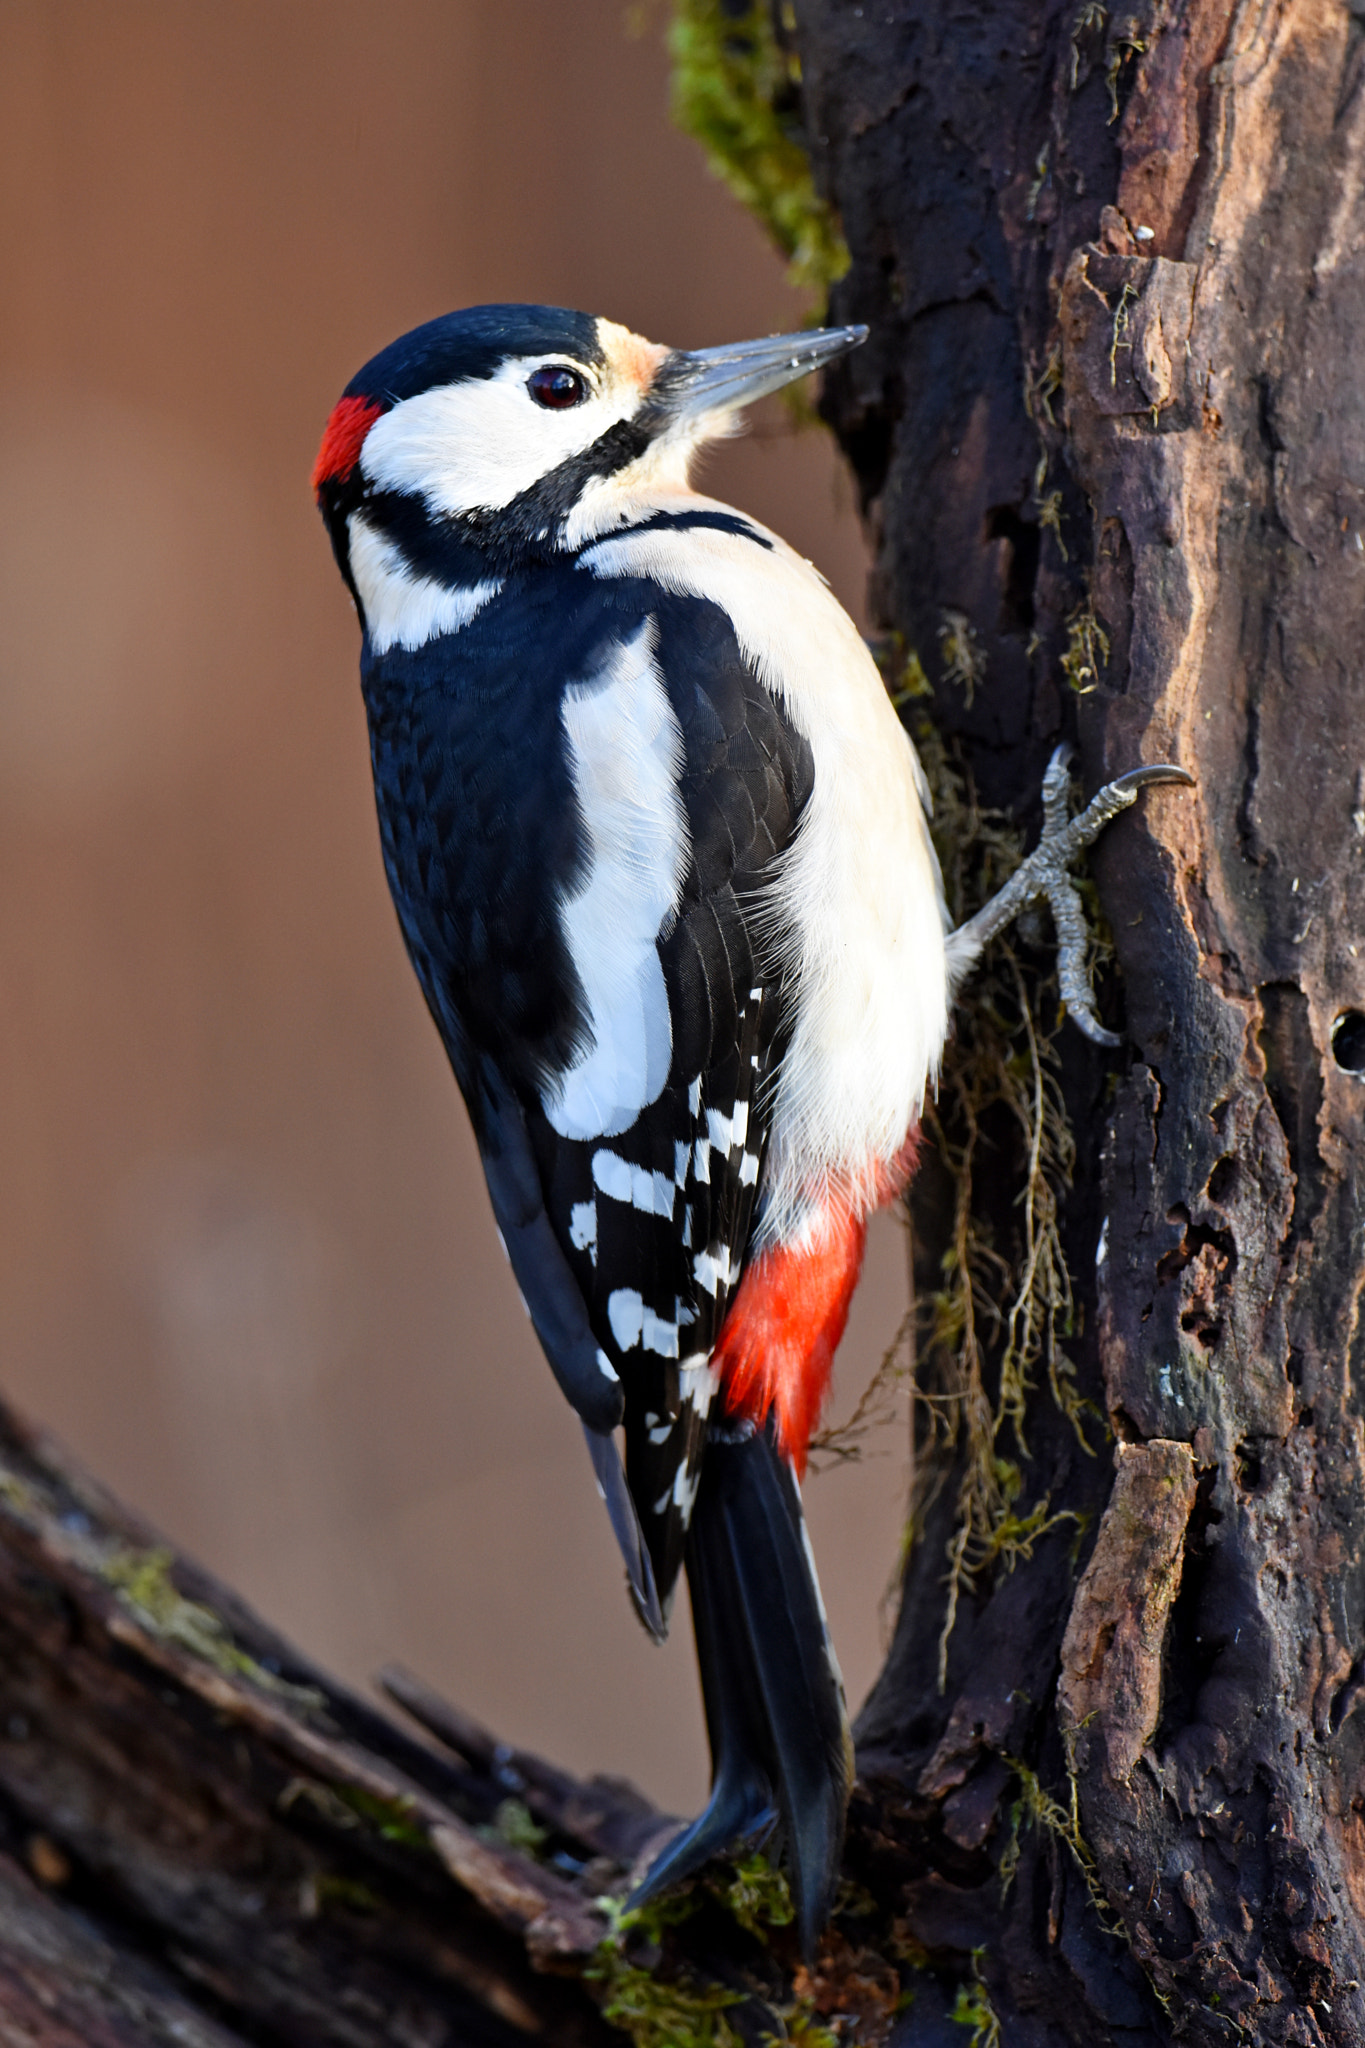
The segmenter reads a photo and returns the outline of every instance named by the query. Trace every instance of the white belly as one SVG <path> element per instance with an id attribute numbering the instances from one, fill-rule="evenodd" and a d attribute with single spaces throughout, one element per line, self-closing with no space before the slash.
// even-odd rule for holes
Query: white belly
<path id="1" fill-rule="evenodd" d="M 668 589 L 714 600 L 729 612 L 743 653 L 812 748 L 814 787 L 800 831 L 781 863 L 773 907 L 796 942 L 790 970 L 795 993 L 795 1026 L 778 1080 L 762 1192 L 761 1241 L 792 1244 L 818 1229 L 831 1201 L 863 1211 L 874 1203 L 878 1169 L 890 1163 L 919 1116 L 925 1092 L 936 1076 L 949 1016 L 941 878 L 926 826 L 927 791 L 918 761 L 858 631 L 813 567 L 774 536 L 772 553 L 715 529 L 693 528 L 605 538 L 580 559 L 597 575 L 647 574 Z"/>

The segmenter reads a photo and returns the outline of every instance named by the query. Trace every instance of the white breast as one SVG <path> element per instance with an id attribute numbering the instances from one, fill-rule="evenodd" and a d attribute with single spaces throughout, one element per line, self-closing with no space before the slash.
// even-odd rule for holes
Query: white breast
<path id="1" fill-rule="evenodd" d="M 716 601 L 728 612 L 744 655 L 812 748 L 813 790 L 800 831 L 780 867 L 772 905 L 797 940 L 791 971 L 796 991 L 795 1026 L 779 1077 L 762 1192 L 761 1241 L 791 1243 L 817 1228 L 829 1194 L 849 1192 L 859 1208 L 872 1203 L 878 1170 L 898 1152 L 936 1074 L 949 1018 L 944 909 L 938 865 L 926 830 L 927 790 L 920 766 L 860 635 L 816 571 L 773 535 L 771 553 L 736 535 L 697 527 L 621 535 L 597 542 L 580 559 L 595 576 L 647 575 L 668 589 Z M 689 495 L 675 510 L 709 503 Z"/>
<path id="2" fill-rule="evenodd" d="M 689 859 L 688 832 L 678 789 L 684 750 L 682 734 L 654 660 L 655 626 L 647 619 L 630 640 L 615 650 L 601 672 L 566 691 L 562 715 L 589 858 L 586 881 L 560 905 L 560 924 L 587 1001 L 593 1043 L 542 1097 L 547 1120 L 563 1137 L 581 1139 L 620 1134 L 661 1093 L 669 1074 L 672 1046 L 668 998 L 656 940 L 663 924 L 676 913 Z"/>

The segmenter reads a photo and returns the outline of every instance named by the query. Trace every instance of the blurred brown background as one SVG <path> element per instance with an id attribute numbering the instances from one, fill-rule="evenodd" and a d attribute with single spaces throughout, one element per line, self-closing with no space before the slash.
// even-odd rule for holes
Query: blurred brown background
<path id="1" fill-rule="evenodd" d="M 459 1101 L 402 953 L 379 862 L 356 668 L 357 630 L 310 501 L 307 478 L 326 412 L 360 362 L 403 329 L 460 303 L 510 297 L 582 305 L 670 343 L 702 345 L 798 325 L 805 311 L 760 234 L 667 121 L 662 5 L 632 37 L 622 0 L 230 0 L 0 0 L 0 358 L 0 1381 L 111 1483 L 321 1659 L 357 1681 L 398 1656 L 512 1739 L 576 1767 L 621 1770 L 679 1810 L 701 1799 L 706 1757 L 686 1620 L 660 1653 L 635 1625 L 578 1432 L 535 1348 L 500 1256 Z M 838 1644 L 856 1704 L 879 1661 L 878 1599 L 894 1561 L 904 1492 L 903 1436 L 885 1432 L 870 1462 L 813 1479 L 807 1497 Z M 781 529 L 860 608 L 863 547 L 826 437 L 792 435 L 776 409 L 713 460 L 707 483 Z M 840 1366 L 845 1407 L 895 1330 L 904 1300 L 902 1241 L 884 1222 Z"/>

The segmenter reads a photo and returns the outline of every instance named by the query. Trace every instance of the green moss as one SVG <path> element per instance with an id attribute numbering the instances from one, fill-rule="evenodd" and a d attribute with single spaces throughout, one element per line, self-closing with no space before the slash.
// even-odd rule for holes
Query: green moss
<path id="1" fill-rule="evenodd" d="M 954 2023 L 971 2030 L 971 2039 L 968 2048 L 997 2048 L 1003 2039 L 1000 2021 L 993 2007 L 981 1972 L 980 1963 L 984 1950 L 977 1949 L 972 1956 L 973 1975 L 970 1982 L 960 1986 L 950 2018 Z"/>
<path id="2" fill-rule="evenodd" d="M 727 1908 L 739 1925 L 758 1938 L 766 1941 L 769 1929 L 790 1925 L 794 1917 L 794 1909 L 786 1876 L 760 1852 L 734 1863 L 732 1876 L 720 1885 L 720 1894 Z"/>
<path id="3" fill-rule="evenodd" d="M 1022 1828 L 1030 1825 L 1044 1830 L 1067 1848 L 1076 1864 L 1097 1917 L 1107 1932 L 1123 1940 L 1124 1935 L 1101 1888 L 1094 1857 L 1081 1832 L 1077 1780 L 1068 1768 L 1069 1808 L 1064 1808 L 1042 1785 L 1035 1773 L 1018 1758 L 1004 1757 L 1017 1778 L 1018 1792 L 1010 1811 L 1010 1831 L 999 1864 L 1003 1896 L 1007 1896 L 1018 1868 Z"/>
<path id="4" fill-rule="evenodd" d="M 499 1841 L 532 1856 L 537 1854 L 548 1838 L 548 1831 L 538 1824 L 523 1801 L 508 1797 L 498 1804 L 492 1825 L 477 1830 L 482 1837 Z"/>
<path id="5" fill-rule="evenodd" d="M 676 0 L 668 40 L 673 67 L 672 110 L 677 124 L 701 144 L 711 168 L 761 223 L 788 262 L 792 283 L 823 293 L 848 270 L 850 257 L 834 214 L 815 189 L 810 163 L 799 136 L 799 59 L 778 32 L 768 0 L 726 5 L 720 0 Z"/>
<path id="6" fill-rule="evenodd" d="M 313 1890 L 320 1910 L 339 1908 L 358 1913 L 371 1914 L 383 1910 L 383 1902 L 377 1893 L 363 1882 L 331 1873 L 323 1873 L 314 1880 Z"/>
<path id="7" fill-rule="evenodd" d="M 773 2027 L 757 2037 L 764 2043 L 800 2043 L 802 2048 L 838 2048 L 839 2036 L 822 2021 L 806 1993 L 775 2003 L 767 1992 L 746 1992 L 664 1959 L 668 1931 L 690 1920 L 703 1906 L 721 1904 L 747 1934 L 766 1944 L 772 1931 L 789 1927 L 795 1916 L 786 1876 L 759 1851 L 639 1909 L 627 1911 L 611 1896 L 595 1901 L 608 1921 L 608 1931 L 583 1975 L 595 1986 L 604 2017 L 629 2035 L 638 2048 L 741 2048 L 741 2038 L 754 2039 L 752 2020 L 766 2007 Z M 727 2016 L 740 2004 L 751 2007 L 743 2037 Z"/>
<path id="8" fill-rule="evenodd" d="M 799 2044 L 799 2048 L 838 2048 L 846 2036 L 825 2024 L 808 2005 L 799 2001 L 782 2012 L 782 2034 L 768 2034 L 763 2037 L 765 2048 L 779 2048 L 782 2043 Z"/>
<path id="9" fill-rule="evenodd" d="M 638 2048 L 741 2048 L 740 2039 L 726 2019 L 726 2011 L 745 2001 L 743 1995 L 718 1984 L 678 1979 L 663 1981 L 654 1970 L 642 1968 L 616 1956 L 609 1966 L 590 1964 L 584 1975 L 602 1984 L 601 2009 L 607 2021 L 629 2035 Z"/>
<path id="10" fill-rule="evenodd" d="M 989 1569 L 1010 1569 L 1071 1516 L 1051 1513 L 1047 1496 L 1026 1500 L 1027 1406 L 1041 1378 L 1085 1447 L 1086 1406 L 1063 1345 L 1076 1327 L 1076 1305 L 1061 1242 L 1061 1205 L 1070 1180 L 1074 1150 L 1059 1083 L 1054 1036 L 1060 1019 L 1054 976 L 1032 987 L 1012 946 L 999 940 L 978 969 L 945 1056 L 937 1100 L 926 1103 L 923 1125 L 951 1185 L 953 1210 L 937 1288 L 928 1303 L 913 1392 L 924 1453 L 917 1460 L 909 1545 L 956 1450 L 962 1453 L 939 1653 L 939 1684 L 946 1684 L 948 1647 L 961 1599 Z M 934 796 L 934 830 L 954 922 L 960 922 L 1001 886 L 1022 857 L 1021 840 L 1005 819 L 978 806 L 969 776 L 917 705 L 912 725 Z M 1000 1173 L 998 1146 L 1002 1116 L 1014 1125 L 1025 1164 L 1012 1243 L 997 1244 L 988 1196 Z"/>
<path id="11" fill-rule="evenodd" d="M 603 1897 L 595 1902 L 608 1920 L 608 1930 L 583 1974 L 595 1987 L 604 2018 L 630 2036 L 636 2048 L 740 2048 L 739 2039 L 725 2017 L 728 2010 L 745 2001 L 743 1994 L 690 1972 L 660 1971 L 661 1949 L 666 1929 L 692 1917 L 701 1902 L 699 1896 L 690 1888 L 627 1912 L 615 1898 Z M 637 1958 L 649 1954 L 649 1963 Z"/>
<path id="12" fill-rule="evenodd" d="M 205 1604 L 185 1599 L 172 1579 L 173 1552 L 162 1548 L 145 1551 L 116 1548 L 98 1566 L 104 1579 L 117 1590 L 120 1602 L 147 1632 L 171 1642 L 229 1676 L 246 1678 L 258 1687 L 306 1708 L 322 1708 L 326 1703 L 317 1689 L 286 1682 L 237 1646 L 225 1622 Z"/>
<path id="13" fill-rule="evenodd" d="M 412 1818 L 415 1803 L 410 1795 L 384 1797 L 353 1786 L 339 1785 L 336 1789 L 339 1797 L 350 1810 L 367 1823 L 385 1840 L 424 1851 L 431 1850 L 426 1829 Z"/>

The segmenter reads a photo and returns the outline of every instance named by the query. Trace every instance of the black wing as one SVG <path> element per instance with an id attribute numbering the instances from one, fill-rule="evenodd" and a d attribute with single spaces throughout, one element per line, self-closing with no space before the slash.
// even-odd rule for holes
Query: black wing
<path id="1" fill-rule="evenodd" d="M 682 796 L 692 852 L 676 923 L 660 942 L 672 1024 L 673 1058 L 667 1086 L 626 1131 L 596 1144 L 563 1140 L 537 1104 L 527 1112 L 552 1222 L 582 1289 L 590 1319 L 625 1387 L 626 1473 L 659 1592 L 666 1605 L 681 1565 L 712 1392 L 709 1362 L 746 1255 L 768 1123 L 769 1078 L 784 1016 L 772 933 L 758 943 L 755 909 L 764 878 L 796 828 L 811 782 L 810 754 L 741 656 L 727 617 L 715 606 L 673 599 L 656 602 L 657 657 L 684 740 Z"/>
<path id="2" fill-rule="evenodd" d="M 743 658 L 722 610 L 639 582 L 572 586 L 551 603 L 542 580 L 514 615 L 489 620 L 481 649 L 470 630 L 396 664 L 389 657 L 366 670 L 377 790 L 389 877 L 411 955 L 471 1110 L 503 1238 L 543 1346 L 564 1391 L 597 1438 L 593 1456 L 644 1619 L 659 1633 L 681 1563 L 712 1391 L 709 1360 L 744 1262 L 767 1130 L 769 1078 L 782 1037 L 784 997 L 770 930 L 760 945 L 754 908 L 766 875 L 794 833 L 812 783 L 811 755 Z M 582 993 L 559 925 L 559 901 L 585 876 L 585 840 L 565 756 L 560 709 L 565 685 L 592 672 L 647 619 L 654 621 L 655 657 L 683 738 L 681 795 L 691 850 L 676 917 L 657 940 L 669 999 L 673 1059 L 665 1087 L 624 1132 L 570 1139 L 553 1129 L 541 1096 L 591 1042 Z M 624 1419 L 628 1500 L 605 1430 Z"/>

